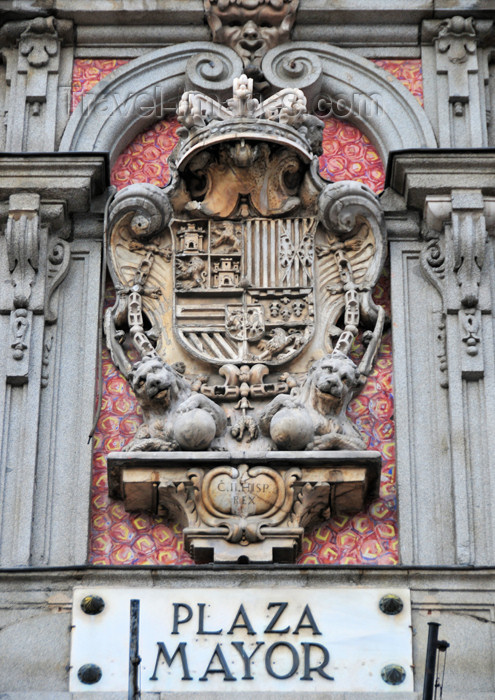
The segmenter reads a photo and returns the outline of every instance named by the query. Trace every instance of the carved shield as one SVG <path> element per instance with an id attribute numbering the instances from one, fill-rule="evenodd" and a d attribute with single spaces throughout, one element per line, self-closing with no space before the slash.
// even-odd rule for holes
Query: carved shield
<path id="1" fill-rule="evenodd" d="M 176 221 L 172 224 L 174 247 L 174 331 L 181 344 L 196 357 L 219 365 L 229 362 L 282 364 L 301 352 L 313 335 L 314 325 L 313 301 L 315 218 L 253 219 L 242 221 L 216 220 Z"/>

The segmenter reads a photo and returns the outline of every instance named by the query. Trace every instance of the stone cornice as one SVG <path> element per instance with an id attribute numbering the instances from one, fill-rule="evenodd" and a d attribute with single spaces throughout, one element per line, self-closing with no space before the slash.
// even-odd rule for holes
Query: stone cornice
<path id="1" fill-rule="evenodd" d="M 449 195 L 452 189 L 479 189 L 486 195 L 495 195 L 495 149 L 472 149 L 468 150 L 446 149 L 397 151 L 390 154 L 388 166 L 386 186 L 389 186 L 405 198 L 407 206 L 422 209 L 427 195 Z"/>
<path id="2" fill-rule="evenodd" d="M 12 194 L 26 192 L 34 192 L 40 195 L 42 200 L 65 201 L 68 212 L 82 212 L 88 210 L 93 197 L 103 193 L 108 184 L 107 154 L 62 153 L 46 154 L 8 154 L 0 154 L 0 200 L 6 200 Z"/>
<path id="3" fill-rule="evenodd" d="M 301 585 L 301 577 L 304 577 L 304 585 L 314 589 L 331 585 L 388 586 L 409 586 L 419 600 L 427 596 L 438 596 L 439 591 L 455 593 L 461 588 L 489 599 L 495 590 L 495 567 L 429 567 L 377 566 L 373 567 L 318 565 L 313 566 L 303 565 L 208 565 L 188 566 L 107 566 L 103 567 L 93 566 L 32 569 L 0 569 L 0 588 L 4 594 L 14 595 L 17 600 L 35 599 L 49 587 L 53 593 L 72 590 L 75 580 L 78 586 L 106 586 L 111 585 L 149 587 L 160 585 L 164 587 L 182 586 L 187 587 L 224 585 L 227 581 L 230 587 L 246 585 L 255 586 L 265 586 L 268 579 L 272 585 L 275 578 L 280 586 Z"/>
<path id="4" fill-rule="evenodd" d="M 100 25 L 115 24 L 117 15 L 119 24 L 128 26 L 157 25 L 179 26 L 184 25 L 198 26 L 203 22 L 203 0 L 182 0 L 179 4 L 173 0 L 134 0 L 131 9 L 127 0 L 47 0 L 34 6 L 32 0 L 11 0 L 6 15 L 7 20 L 27 19 L 32 17 L 53 14 L 62 19 L 72 19 L 76 24 Z M 374 26 L 390 23 L 403 24 L 405 17 L 403 0 L 388 0 L 387 4 L 379 0 L 300 0 L 297 23 L 303 25 L 364 24 L 371 30 L 370 17 L 372 13 Z M 471 16 L 480 19 L 493 19 L 493 4 L 491 0 L 413 0 L 407 3 L 407 23 L 418 23 L 425 19 L 441 19 L 455 15 Z"/>

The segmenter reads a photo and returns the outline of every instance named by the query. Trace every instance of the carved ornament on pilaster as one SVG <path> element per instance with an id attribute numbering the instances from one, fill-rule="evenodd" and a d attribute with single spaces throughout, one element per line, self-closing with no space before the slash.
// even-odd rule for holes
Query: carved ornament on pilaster
<path id="1" fill-rule="evenodd" d="M 58 53 L 60 40 L 56 30 L 54 17 L 43 18 L 39 17 L 31 21 L 20 37 L 19 44 L 19 48 L 21 55 L 25 57 L 30 66 L 37 68 L 47 65 L 51 57 L 53 57 Z"/>
<path id="2" fill-rule="evenodd" d="M 459 336 L 462 343 L 461 364 L 463 378 L 470 380 L 481 379 L 484 374 L 482 354 L 480 350 L 482 341 L 481 330 L 481 315 L 492 311 L 482 298 L 480 289 L 487 239 L 486 207 L 491 214 L 493 202 L 487 202 L 480 191 L 453 190 L 450 196 L 432 196 L 426 198 L 423 237 L 426 242 L 420 257 L 423 273 L 441 294 L 443 305 L 442 318 L 439 325 L 439 340 L 445 337 L 444 319 L 449 315 L 457 315 L 459 323 Z M 446 365 L 444 354 L 440 352 L 442 371 Z"/>
<path id="3" fill-rule="evenodd" d="M 477 39 L 476 31 L 471 17 L 467 18 L 456 16 L 446 20 L 440 24 L 437 36 L 437 47 L 439 52 L 446 55 L 449 61 L 455 64 L 467 62 L 469 55 L 476 53 Z"/>
<path id="4" fill-rule="evenodd" d="M 2 298 L 2 313 L 10 313 L 10 354 L 7 361 L 7 382 L 16 385 L 27 383 L 29 372 L 33 315 L 43 314 L 45 323 L 51 324 L 56 321 L 56 310 L 52 308 L 53 294 L 68 272 L 70 259 L 70 245 L 64 240 L 55 236 L 50 236 L 50 229 L 58 230 L 64 221 L 64 205 L 51 202 L 44 205 L 38 193 L 24 193 L 10 195 L 4 232 L 8 273 L 5 281 L 11 285 L 12 292 L 4 294 Z"/>
<path id="5" fill-rule="evenodd" d="M 7 364 L 7 380 L 12 384 L 21 384 L 28 381 L 30 341 L 32 325 L 32 309 L 28 309 L 32 293 L 32 287 L 39 268 L 40 222 L 40 199 L 38 194 L 20 194 L 11 196 L 9 202 L 9 213 L 5 233 L 8 265 L 13 289 L 13 308 L 10 314 L 10 354 Z"/>
<path id="6" fill-rule="evenodd" d="M 54 114 L 63 112 L 59 103 L 59 86 L 60 76 L 64 74 L 61 62 L 61 46 L 72 40 L 72 22 L 68 20 L 56 20 L 53 16 L 36 18 L 20 22 L 8 22 L 0 30 L 0 46 L 4 47 L 3 54 L 7 67 L 8 100 L 5 106 L 7 130 L 5 150 L 13 151 L 55 150 L 56 122 Z M 59 78 L 54 81 L 52 76 L 59 74 Z"/>
<path id="7" fill-rule="evenodd" d="M 15 308 L 26 308 L 29 303 L 34 279 L 38 270 L 39 260 L 39 230 L 40 224 L 39 219 L 40 199 L 38 194 L 11 195 L 9 203 L 9 213 L 5 235 L 6 237 L 8 263 L 14 289 L 13 304 Z"/>
<path id="8" fill-rule="evenodd" d="M 0 30 L 0 38 L 4 47 L 18 47 L 21 54 L 31 66 L 37 68 L 46 66 L 50 59 L 57 55 L 61 43 L 69 43 L 73 37 L 73 23 L 69 20 L 62 20 L 50 16 L 46 17 L 38 17 L 30 20 L 6 22 Z"/>
<path id="9" fill-rule="evenodd" d="M 442 294 L 443 285 L 443 281 L 445 277 L 445 256 L 444 245 L 439 232 L 431 229 L 424 222 L 421 231 L 421 236 L 425 243 L 421 251 L 420 257 L 420 261 L 424 274 L 433 286 Z"/>
<path id="10" fill-rule="evenodd" d="M 425 218 L 421 231 L 421 237 L 424 242 L 420 255 L 420 262 L 422 270 L 425 276 L 429 281 L 437 290 L 442 298 L 443 292 L 445 276 L 445 255 L 444 242 L 439 232 L 428 226 Z M 436 355 L 439 360 L 439 366 L 441 375 L 440 384 L 444 389 L 448 387 L 446 338 L 445 315 L 444 309 L 438 314 L 436 342 L 437 346 Z"/>
<path id="11" fill-rule="evenodd" d="M 436 82 L 427 72 L 425 86 L 425 106 L 427 111 L 435 110 L 440 140 L 439 145 L 445 147 L 474 147 L 486 145 L 486 126 L 480 125 L 480 120 L 486 122 L 485 107 L 485 99 L 481 81 L 473 82 L 473 76 L 483 70 L 480 51 L 493 26 L 492 22 L 484 20 L 476 20 L 471 17 L 454 16 L 443 21 L 427 20 L 423 22 L 422 33 L 422 44 L 434 47 L 434 67 L 436 74 Z M 448 105 L 444 99 L 445 91 L 448 95 Z M 446 83 L 445 88 L 441 87 L 444 80 Z M 470 106 L 469 112 L 466 108 L 468 102 Z"/>
<path id="12" fill-rule="evenodd" d="M 70 263 L 70 246 L 68 242 L 58 237 L 52 237 L 49 242 L 47 269 L 46 304 L 45 313 L 45 322 L 49 324 L 55 323 L 57 319 L 57 312 L 52 306 L 52 298 L 55 291 L 68 274 Z"/>

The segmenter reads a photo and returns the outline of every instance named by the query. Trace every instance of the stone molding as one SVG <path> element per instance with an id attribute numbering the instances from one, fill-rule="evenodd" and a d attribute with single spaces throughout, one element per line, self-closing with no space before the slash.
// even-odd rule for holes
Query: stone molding
<path id="1" fill-rule="evenodd" d="M 421 37 L 424 81 L 425 109 L 430 117 L 438 137 L 440 147 L 467 148 L 483 147 L 487 145 L 487 125 L 489 118 L 485 92 L 485 84 L 488 80 L 488 62 L 482 48 L 485 42 L 490 39 L 493 28 L 493 22 L 489 20 L 475 20 L 471 17 L 455 16 L 440 20 L 427 20 L 423 21 Z"/>
<path id="2" fill-rule="evenodd" d="M 495 292 L 491 270 L 493 263 L 493 236 L 495 224 L 495 152 L 426 151 L 392 154 L 389 183 L 404 198 L 406 206 L 423 210 L 422 242 L 392 245 L 392 274 L 403 280 L 392 288 L 393 314 L 397 309 L 398 321 L 394 338 L 397 375 L 408 378 L 399 382 L 396 390 L 397 412 L 398 472 L 403 562 L 428 563 L 449 561 L 461 564 L 493 564 L 492 521 L 488 505 L 493 497 L 493 485 L 487 479 L 494 449 L 493 438 L 486 427 L 495 411 L 493 388 L 495 359 L 493 348 L 493 315 Z M 410 411 L 421 389 L 421 376 L 415 372 L 427 360 L 429 373 L 429 404 L 424 410 L 434 412 L 430 419 L 435 427 L 420 431 L 421 418 Z M 418 286 L 412 276 L 412 270 L 423 275 L 433 287 L 421 291 L 424 308 L 430 310 L 419 320 L 419 327 L 411 321 L 416 317 L 410 297 Z M 443 534 L 425 544 L 421 521 L 433 507 L 440 514 Z M 430 484 L 430 495 L 425 499 L 419 494 Z M 420 336 L 429 357 L 417 345 Z M 427 455 L 425 463 L 420 459 L 423 452 Z"/>
<path id="3" fill-rule="evenodd" d="M 107 185 L 108 171 L 106 153 L 63 153 L 57 152 L 49 154 L 30 154 L 16 155 L 9 153 L 0 154 L 0 217 L 6 212 L 2 208 L 1 202 L 13 194 L 28 192 L 37 192 L 42 201 L 50 202 L 59 201 L 64 203 L 65 210 L 69 213 L 87 212 L 90 207 L 91 198 L 97 192 L 102 193 Z"/>
<path id="4" fill-rule="evenodd" d="M 97 85 L 86 99 L 82 99 L 68 123 L 60 147 L 61 151 L 108 151 L 111 163 L 136 134 L 168 114 L 174 112 L 184 88 L 197 89 L 222 99 L 230 93 L 232 82 L 231 76 L 242 72 L 242 61 L 232 50 L 207 42 L 189 42 L 176 47 L 170 47 L 152 52 L 119 68 Z"/>
<path id="5" fill-rule="evenodd" d="M 107 58 L 110 46 L 113 57 L 118 59 L 127 58 L 132 59 L 154 50 L 167 46 L 189 41 L 209 41 L 210 35 L 208 27 L 199 23 L 195 25 L 177 25 L 171 26 L 154 24 L 134 26 L 78 24 L 75 52 L 76 58 Z M 417 23 L 405 24 L 390 23 L 370 26 L 369 23 L 337 24 L 327 25 L 323 23 L 303 24 L 297 22 L 292 33 L 292 38 L 297 41 L 318 41 L 353 50 L 359 54 L 371 58 L 419 58 L 418 33 Z"/>
<path id="6" fill-rule="evenodd" d="M 448 195 L 452 189 L 481 189 L 484 195 L 491 196 L 495 195 L 495 182 L 493 175 L 495 168 L 495 149 L 472 149 L 464 151 L 460 149 L 437 149 L 429 151 L 421 150 L 410 150 L 391 154 L 387 179 L 387 184 L 397 193 L 403 196 L 407 207 L 422 210 L 427 195 Z"/>
<path id="7" fill-rule="evenodd" d="M 10 534 L 1 540 L 0 559 L 3 565 L 26 566 L 33 562 L 54 563 L 83 562 L 86 556 L 87 532 L 80 519 L 77 525 L 78 534 L 70 539 L 70 551 L 58 552 L 56 546 L 44 548 L 43 557 L 33 543 L 42 532 L 49 539 L 53 531 L 49 523 L 56 519 L 61 533 L 71 530 L 74 493 L 74 484 L 62 494 L 57 488 L 66 473 L 68 455 L 72 455 L 70 471 L 78 474 L 77 483 L 82 492 L 74 500 L 86 504 L 89 498 L 90 451 L 79 448 L 87 442 L 80 430 L 89 430 L 86 417 L 75 432 L 63 428 L 73 419 L 70 410 L 62 417 L 53 390 L 54 379 L 61 371 L 76 372 L 84 361 L 84 379 L 78 379 L 83 390 L 78 406 L 90 420 L 93 409 L 94 381 L 93 374 L 99 287 L 99 255 L 94 256 L 96 277 L 90 290 L 84 291 L 84 280 L 79 278 L 78 289 L 73 289 L 74 264 L 82 244 L 69 243 L 72 212 L 89 211 L 92 197 L 102 194 L 106 185 L 106 158 L 101 155 L 16 155 L 0 155 L 0 222 L 4 235 L 0 237 L 2 291 L 0 295 L 0 322 L 2 326 L 1 373 L 5 380 L 1 385 L 0 405 L 5 406 L 4 421 L 10 427 L 2 444 L 0 464 L 1 489 L 4 494 L 0 516 L 3 531 Z M 85 322 L 65 333 L 72 316 L 77 317 L 81 312 L 85 319 L 89 313 L 90 326 Z M 53 507 L 42 508 L 37 505 L 44 490 L 54 500 Z M 73 308 L 67 308 L 65 295 L 72 296 Z M 94 299 L 87 309 L 84 304 L 92 295 Z M 79 349 L 86 342 L 89 346 L 83 354 Z M 63 386 L 57 386 L 58 395 L 63 394 Z M 74 352 L 72 343 L 75 338 L 78 351 Z M 53 425 L 57 425 L 57 435 L 52 435 Z M 89 365 L 86 355 L 92 355 Z"/>
<path id="8" fill-rule="evenodd" d="M 207 42 L 191 42 L 152 52 L 121 67 L 99 83 L 77 107 L 67 125 L 60 147 L 61 151 L 109 151 L 111 163 L 126 144 L 139 132 L 168 113 L 173 112 L 183 89 L 198 89 L 205 93 L 224 99 L 230 90 L 231 75 L 242 74 L 241 60 L 232 50 Z M 435 147 L 436 143 L 432 128 L 418 102 L 400 82 L 351 51 L 308 42 L 293 42 L 270 50 L 263 60 L 263 69 L 274 90 L 293 85 L 302 88 L 314 109 L 321 94 L 329 111 L 336 100 L 341 100 L 350 119 L 370 137 L 385 161 L 390 151 L 415 147 Z M 295 67 L 287 70 L 287 63 L 294 60 Z M 139 110 L 132 108 L 138 103 Z"/>
<path id="9" fill-rule="evenodd" d="M 72 47 L 68 48 L 73 40 L 73 26 L 70 20 L 56 20 L 52 16 L 40 17 L 18 22 L 7 22 L 0 30 L 0 43 L 3 47 L 2 53 L 6 63 L 5 102 L 6 129 L 4 143 L 0 143 L 6 151 L 55 151 L 61 128 L 68 117 L 70 98 L 69 90 L 72 67 Z"/>
<path id="10" fill-rule="evenodd" d="M 173 0 L 133 0 L 132 7 L 124 0 L 101 3 L 96 7 L 88 8 L 86 0 L 51 0 L 44 3 L 44 7 L 36 8 L 39 14 L 56 11 L 58 16 L 70 19 L 79 24 L 107 24 L 118 15 L 123 25 L 138 26 L 149 22 L 149 17 L 153 16 L 156 24 L 174 21 L 177 25 L 196 24 L 203 20 L 203 0 L 181 0 L 180 6 Z M 404 22 L 404 0 L 389 0 L 385 6 L 380 0 L 343 0 L 330 6 L 322 0 L 301 0 L 298 19 L 301 24 L 320 24 L 330 23 L 341 24 L 345 22 L 369 24 L 370 12 L 372 12 L 378 25 L 388 22 L 400 24 Z M 440 17 L 448 17 L 455 13 L 468 13 L 476 17 L 490 17 L 493 11 L 491 0 L 479 0 L 467 2 L 460 0 L 414 0 L 407 3 L 407 21 L 418 22 L 433 15 Z M 33 13 L 32 0 L 14 0 L 12 13 Z"/>

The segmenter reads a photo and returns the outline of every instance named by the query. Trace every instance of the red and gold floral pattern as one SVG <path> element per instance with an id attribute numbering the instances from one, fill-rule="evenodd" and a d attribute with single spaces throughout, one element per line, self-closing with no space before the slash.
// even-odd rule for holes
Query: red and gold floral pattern
<path id="1" fill-rule="evenodd" d="M 299 564 L 396 564 L 398 560 L 395 485 L 395 452 L 393 410 L 391 339 L 389 330 L 384 336 L 374 369 L 363 392 L 350 404 L 349 415 L 366 439 L 369 448 L 379 450 L 382 456 L 382 474 L 379 498 L 372 503 L 366 512 L 352 517 L 334 518 L 305 536 Z M 128 385 L 114 366 L 106 349 L 102 357 L 103 380 L 102 410 L 95 435 L 91 508 L 90 564 L 192 564 L 191 558 L 184 551 L 180 528 L 148 515 L 126 513 L 121 503 L 109 500 L 107 492 L 106 467 L 106 454 L 122 448 L 131 438 L 142 419 L 138 405 Z M 335 180 L 351 179 L 363 182 L 379 193 L 383 189 L 384 169 L 376 150 L 364 134 L 350 123 L 331 118 L 325 122 L 323 152 L 320 161 L 320 170 L 324 178 Z M 138 136 L 119 156 L 112 171 L 112 181 L 119 189 L 135 182 L 149 182 L 158 186 L 167 184 L 169 177 L 167 159 L 177 140 L 175 118 L 160 122 Z M 100 79 L 126 61 L 86 60 L 75 61 L 73 88 L 73 105 Z M 422 96 L 421 61 L 376 60 L 376 64 L 402 81 L 421 102 Z M 375 300 L 389 308 L 389 276 L 386 270 L 375 290 Z M 357 346 L 354 351 L 359 355 L 361 349 Z"/>
<path id="2" fill-rule="evenodd" d="M 423 90 L 422 65 L 420 59 L 377 59 L 373 61 L 378 67 L 382 68 L 404 83 L 405 87 L 418 99 L 419 103 L 423 106 Z"/>
<path id="3" fill-rule="evenodd" d="M 75 59 L 73 68 L 72 85 L 71 112 L 73 111 L 79 103 L 84 95 L 101 80 L 120 66 L 128 63 L 128 60 L 118 59 Z"/>
<path id="4" fill-rule="evenodd" d="M 120 189 L 132 183 L 145 182 L 162 187 L 168 183 L 169 177 L 169 169 L 167 160 L 178 140 L 175 132 L 179 125 L 175 118 L 169 118 L 155 124 L 152 128 L 138 135 L 134 140 L 118 157 L 112 170 L 110 183 Z"/>
<path id="5" fill-rule="evenodd" d="M 101 412 L 94 437 L 89 564 L 191 564 L 191 558 L 184 552 L 182 533 L 178 525 L 165 524 L 162 518 L 152 517 L 144 513 L 129 513 L 124 510 L 122 503 L 108 499 L 106 455 L 110 452 L 122 449 L 130 440 L 142 422 L 142 415 L 134 395 L 128 384 L 111 361 L 109 353 L 105 348 L 102 358 L 102 370 L 103 386 Z M 106 305 L 113 303 L 114 295 L 111 285 L 107 284 Z"/>
<path id="6" fill-rule="evenodd" d="M 350 180 L 357 180 L 367 185 L 377 193 L 383 190 L 385 175 L 385 171 L 381 160 L 376 150 L 365 135 L 356 127 L 348 122 L 332 117 L 326 119 L 323 134 L 323 153 L 320 157 L 320 172 L 323 178 L 333 181 Z"/>

